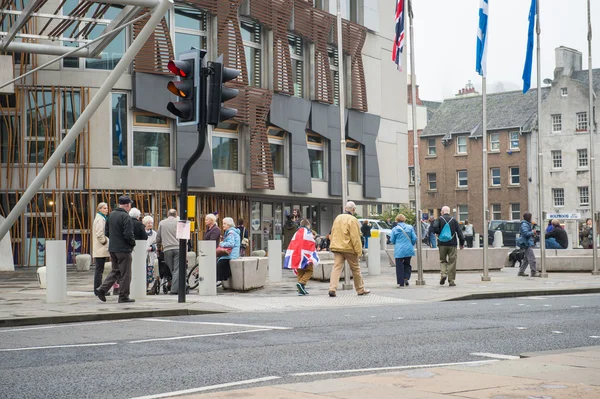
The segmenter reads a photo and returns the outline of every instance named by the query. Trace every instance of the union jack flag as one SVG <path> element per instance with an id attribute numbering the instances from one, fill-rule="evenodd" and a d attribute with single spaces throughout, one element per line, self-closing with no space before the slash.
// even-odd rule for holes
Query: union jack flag
<path id="1" fill-rule="evenodd" d="M 309 229 L 302 227 L 297 230 L 289 244 L 284 259 L 284 268 L 291 269 L 304 269 L 311 263 L 315 266 L 319 263 L 319 258 L 316 249 L 316 244 L 312 233 Z"/>
<path id="2" fill-rule="evenodd" d="M 402 72 L 402 54 L 404 46 L 405 34 L 405 27 L 404 29 L 405 21 L 405 0 L 396 0 L 395 21 L 395 36 L 393 46 L 392 55 L 392 59 L 397 65 L 397 69 Z"/>

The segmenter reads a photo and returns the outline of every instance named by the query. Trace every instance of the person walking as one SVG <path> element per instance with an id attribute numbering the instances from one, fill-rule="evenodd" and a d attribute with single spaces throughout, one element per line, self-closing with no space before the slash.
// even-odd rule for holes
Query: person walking
<path id="1" fill-rule="evenodd" d="M 406 217 L 402 214 L 398 214 L 395 219 L 397 223 L 395 227 L 392 229 L 390 241 L 394 246 L 394 253 L 396 268 L 396 273 L 397 283 L 399 287 L 408 286 L 412 271 L 411 264 L 411 259 L 415 254 L 414 246 L 418 240 L 413 227 L 406 224 Z"/>
<path id="2" fill-rule="evenodd" d="M 362 236 L 364 240 L 364 242 L 363 247 L 367 249 L 368 249 L 368 240 L 371 236 L 371 230 L 372 228 L 367 220 L 364 220 L 360 228 Z"/>
<path id="3" fill-rule="evenodd" d="M 461 251 L 464 247 L 464 237 L 460 225 L 454 218 L 450 216 L 450 207 L 444 206 L 441 211 L 442 215 L 434 222 L 435 225 L 434 230 L 438 237 L 439 252 L 441 273 L 440 285 L 444 285 L 447 278 L 449 282 L 449 286 L 456 286 L 455 281 L 456 273 L 457 251 L 457 244 L 459 244 Z M 456 241 L 458 236 L 459 243 Z"/>
<path id="4" fill-rule="evenodd" d="M 531 222 L 532 214 L 528 212 L 523 214 L 523 219 L 520 226 L 520 236 L 517 240 L 517 246 L 525 250 L 524 258 L 519 269 L 518 276 L 525 277 L 529 275 L 524 273 L 529 264 L 531 271 L 531 276 L 534 277 L 538 276 L 536 269 L 536 259 L 533 251 L 534 243 L 534 237 L 533 226 Z"/>
<path id="5" fill-rule="evenodd" d="M 206 230 L 203 236 L 203 240 L 208 241 L 215 241 L 217 247 L 220 241 L 221 235 L 221 231 L 216 223 L 217 217 L 213 212 L 212 214 L 207 214 L 205 218 L 205 222 Z"/>
<path id="6" fill-rule="evenodd" d="M 553 227 L 551 231 L 546 234 L 545 239 L 545 245 L 547 249 L 566 249 L 568 246 L 568 234 L 560 224 L 559 220 L 553 219 L 551 223 Z"/>
<path id="7" fill-rule="evenodd" d="M 473 248 L 474 232 L 474 228 L 472 224 L 471 225 L 468 219 L 466 219 L 463 228 L 465 239 L 467 246 L 467 248 Z"/>
<path id="8" fill-rule="evenodd" d="M 92 253 L 95 260 L 94 279 L 94 294 L 97 295 L 97 290 L 102 283 L 102 279 L 106 261 L 110 257 L 109 248 L 109 240 L 105 234 L 105 229 L 108 212 L 108 205 L 104 202 L 100 202 L 97 207 L 97 213 L 94 219 L 92 227 L 93 234 L 92 245 Z M 107 291 L 106 295 L 111 295 Z"/>
<path id="9" fill-rule="evenodd" d="M 239 230 L 240 234 L 241 243 L 240 246 L 240 257 L 242 257 L 246 256 L 247 246 L 248 248 L 249 242 L 249 234 L 247 229 L 244 225 L 244 220 L 240 218 L 241 219 L 238 219 L 237 227 L 235 227 Z"/>
<path id="10" fill-rule="evenodd" d="M 119 294 L 118 303 L 130 303 L 136 300 L 129 298 L 131 279 L 132 251 L 136 244 L 133 233 L 132 221 L 128 213 L 131 207 L 131 199 L 127 196 L 121 196 L 118 200 L 119 207 L 112 211 L 108 218 L 105 228 L 105 234 L 109 239 L 109 249 L 112 266 L 111 272 L 97 290 L 97 296 L 101 301 L 106 302 L 106 294 L 111 287 L 118 281 L 119 287 Z"/>
<path id="11" fill-rule="evenodd" d="M 588 218 L 582 228 L 580 232 L 580 243 L 584 249 L 593 249 L 593 224 L 592 219 Z"/>
<path id="12" fill-rule="evenodd" d="M 283 227 L 283 236 L 282 251 L 286 251 L 289 245 L 289 244 L 297 230 L 298 226 L 293 220 L 292 215 L 289 215 L 286 210 L 285 218 L 286 216 L 286 220 Z"/>
<path id="13" fill-rule="evenodd" d="M 156 243 L 157 233 L 153 229 L 153 217 L 148 215 L 141 220 L 145 227 L 145 231 L 147 236 L 146 249 L 147 254 L 146 258 L 147 272 L 147 283 L 148 285 L 147 290 L 151 289 L 153 284 L 160 284 L 159 270 L 158 263 L 155 268 L 155 263 L 158 259 L 157 254 L 157 247 Z M 158 295 L 158 292 L 154 293 Z"/>
<path id="14" fill-rule="evenodd" d="M 316 245 L 313 233 L 310 228 L 310 221 L 306 219 L 302 219 L 299 227 L 290 242 L 285 255 L 283 267 L 287 269 L 291 269 L 297 271 L 297 281 L 296 286 L 299 296 L 307 295 L 306 286 L 313 274 L 314 268 L 319 262 L 319 258 L 316 251 Z"/>
<path id="15" fill-rule="evenodd" d="M 432 217 L 430 217 L 429 222 L 428 236 L 429 240 L 429 244 L 431 248 L 436 249 L 437 247 L 437 236 L 436 236 L 434 224 L 435 224 L 435 219 Z"/>
<path id="16" fill-rule="evenodd" d="M 222 226 L 224 231 L 223 240 L 219 245 L 217 249 L 217 254 L 218 258 L 217 263 L 217 286 L 221 285 L 223 281 L 227 280 L 231 277 L 230 260 L 239 258 L 240 248 L 240 233 L 231 217 L 226 217 L 223 219 Z M 219 249 L 231 248 L 230 253 L 219 253 Z"/>
<path id="17" fill-rule="evenodd" d="M 358 220 L 354 216 L 356 206 L 354 202 L 348 201 L 346 204 L 344 213 L 337 216 L 333 223 L 331 235 L 330 251 L 334 253 L 334 266 L 330 277 L 329 296 L 335 297 L 340 277 L 345 261 L 348 261 L 352 273 L 355 289 L 358 295 L 367 295 L 371 291 L 364 288 L 364 282 L 360 270 L 359 260 L 362 255 L 362 247 L 360 237 L 360 229 Z"/>
<path id="18" fill-rule="evenodd" d="M 133 232 L 135 240 L 147 240 L 147 235 L 146 230 L 144 224 L 139 220 L 141 213 L 138 208 L 133 207 L 129 212 L 129 216 L 131 217 L 133 225 Z"/>
<path id="19" fill-rule="evenodd" d="M 157 230 L 156 245 L 160 248 L 164 255 L 164 260 L 172 275 L 170 295 L 177 295 L 180 288 L 179 273 L 179 258 L 181 255 L 179 252 L 179 241 L 176 236 L 178 223 L 177 210 L 173 209 L 170 209 L 167 214 L 167 218 L 161 221 Z"/>

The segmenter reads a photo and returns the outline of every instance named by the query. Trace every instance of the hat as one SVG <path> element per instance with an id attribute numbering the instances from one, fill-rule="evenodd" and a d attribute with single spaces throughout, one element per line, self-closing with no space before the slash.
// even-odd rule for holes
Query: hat
<path id="1" fill-rule="evenodd" d="M 127 196 L 120 196 L 118 200 L 119 205 L 123 205 L 130 204 L 132 203 L 131 199 Z"/>
<path id="2" fill-rule="evenodd" d="M 218 211 L 216 211 L 212 213 L 213 215 L 218 216 L 219 212 L 218 214 Z"/>

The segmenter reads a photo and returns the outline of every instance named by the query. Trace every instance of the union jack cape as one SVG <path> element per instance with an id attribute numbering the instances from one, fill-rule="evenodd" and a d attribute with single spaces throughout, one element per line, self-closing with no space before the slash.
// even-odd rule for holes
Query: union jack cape
<path id="1" fill-rule="evenodd" d="M 296 232 L 290 242 L 285 255 L 283 268 L 292 269 L 303 269 L 307 267 L 309 263 L 312 263 L 315 267 L 319 261 L 318 253 L 317 255 L 315 241 L 312 233 L 308 228 L 300 227 Z"/>

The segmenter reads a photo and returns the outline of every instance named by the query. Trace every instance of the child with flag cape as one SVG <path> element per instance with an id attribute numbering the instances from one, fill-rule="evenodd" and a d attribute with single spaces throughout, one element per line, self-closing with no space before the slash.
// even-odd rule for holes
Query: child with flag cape
<path id="1" fill-rule="evenodd" d="M 313 234 L 310 229 L 310 223 L 307 219 L 303 219 L 300 223 L 300 227 L 296 232 L 290 242 L 285 255 L 284 262 L 284 268 L 291 269 L 297 272 L 298 281 L 296 285 L 299 297 L 308 294 L 305 287 L 312 276 L 314 268 L 319 262 L 319 258 L 316 249 L 316 245 Z"/>

